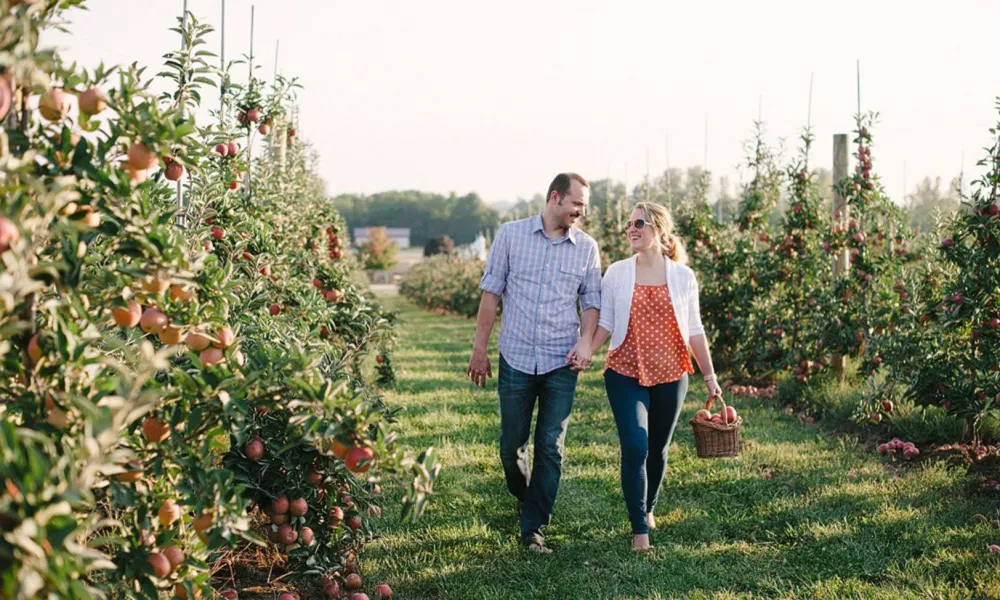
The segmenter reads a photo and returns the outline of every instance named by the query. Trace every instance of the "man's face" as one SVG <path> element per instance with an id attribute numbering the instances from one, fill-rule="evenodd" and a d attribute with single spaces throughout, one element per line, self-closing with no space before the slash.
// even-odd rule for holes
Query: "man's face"
<path id="1" fill-rule="evenodd" d="M 576 224 L 579 219 L 584 215 L 589 204 L 590 194 L 590 188 L 582 185 L 577 180 L 572 180 L 569 192 L 560 200 L 557 201 L 556 208 L 556 215 L 562 227 L 568 228 Z"/>

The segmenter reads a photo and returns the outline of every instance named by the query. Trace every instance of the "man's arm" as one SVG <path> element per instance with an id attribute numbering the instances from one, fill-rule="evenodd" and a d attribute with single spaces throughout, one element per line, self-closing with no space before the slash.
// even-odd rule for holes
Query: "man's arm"
<path id="1" fill-rule="evenodd" d="M 600 252 L 595 243 L 594 244 L 583 281 L 579 289 L 581 309 L 581 335 L 577 343 L 567 356 L 567 362 L 573 365 L 574 369 L 582 369 L 587 368 L 594 350 L 591 346 L 592 339 L 597 328 L 602 300 Z"/>
<path id="2" fill-rule="evenodd" d="M 501 226 L 490 249 L 483 276 L 479 285 L 482 295 L 477 316 L 476 332 L 472 353 L 466 375 L 478 386 L 485 387 L 486 380 L 492 376 L 491 367 L 487 352 L 487 346 L 495 321 L 500 300 L 506 287 L 509 264 L 509 237 L 508 228 Z"/>
<path id="3" fill-rule="evenodd" d="M 495 324 L 500 297 L 490 292 L 483 292 L 477 316 L 475 337 L 472 355 L 467 372 L 470 379 L 477 385 L 485 387 L 486 380 L 492 376 L 491 367 L 487 351 L 488 342 Z"/>

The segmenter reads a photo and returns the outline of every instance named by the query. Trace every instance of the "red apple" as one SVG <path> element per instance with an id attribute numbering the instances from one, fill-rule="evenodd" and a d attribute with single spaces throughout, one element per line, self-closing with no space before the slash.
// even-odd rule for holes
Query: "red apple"
<path id="1" fill-rule="evenodd" d="M 176 546 L 168 546 L 162 550 L 162 554 L 167 558 L 171 566 L 171 571 L 176 571 L 183 563 L 185 559 L 184 553 Z"/>
<path id="2" fill-rule="evenodd" d="M 376 586 L 375 591 L 376 598 L 390 598 L 393 596 L 393 592 L 389 585 L 384 583 Z"/>
<path id="3" fill-rule="evenodd" d="M 16 243 L 20 239 L 21 235 L 20 231 L 14 223 L 5 217 L 0 217 L 0 252 L 4 252 L 8 250 L 12 244 Z"/>
<path id="4" fill-rule="evenodd" d="M 286 495 L 282 494 L 275 498 L 272 502 L 271 510 L 275 514 L 283 514 L 289 512 L 290 505 L 289 501 Z"/>
<path id="5" fill-rule="evenodd" d="M 359 589 L 362 585 L 362 581 L 361 576 L 356 573 L 350 573 L 345 579 L 345 585 L 348 589 L 353 590 Z"/>
<path id="6" fill-rule="evenodd" d="M 152 566 L 155 577 L 162 579 L 166 578 L 171 573 L 171 565 L 167 557 L 160 553 L 153 553 L 147 556 L 147 562 Z"/>
<path id="7" fill-rule="evenodd" d="M 225 358 L 222 350 L 215 348 L 208 348 L 200 353 L 199 358 L 203 366 L 210 366 L 220 364 Z"/>
<path id="8" fill-rule="evenodd" d="M 278 534 L 279 542 L 286 545 L 295 543 L 298 538 L 298 532 L 288 524 L 279 527 Z"/>
<path id="9" fill-rule="evenodd" d="M 312 544 L 314 540 L 314 533 L 312 529 L 308 527 L 303 527 L 300 533 L 300 537 L 303 544 L 307 545 L 307 546 Z"/>
<path id="10" fill-rule="evenodd" d="M 170 161 L 165 168 L 165 179 L 172 181 L 177 181 L 181 179 L 184 171 L 183 165 L 175 161 Z"/>
<path id="11" fill-rule="evenodd" d="M 139 304 L 129 299 L 127 308 L 117 307 L 112 308 L 112 315 L 115 322 L 118 326 L 130 328 L 139 324 L 142 314 L 142 310 Z"/>
<path id="12" fill-rule="evenodd" d="M 78 100 L 78 105 L 81 113 L 88 116 L 93 116 L 103 111 L 107 106 L 107 101 L 106 97 L 101 89 L 96 87 L 88 89 L 80 94 Z"/>
<path id="13" fill-rule="evenodd" d="M 258 437 L 250 441 L 246 446 L 244 452 L 249 459 L 256 462 L 262 458 L 264 453 L 264 445 L 262 440 Z"/>
<path id="14" fill-rule="evenodd" d="M 166 315 L 157 309 L 150 307 L 144 311 L 140 319 L 140 326 L 143 331 L 148 334 L 159 334 L 168 323 L 168 319 Z"/>
<path id="15" fill-rule="evenodd" d="M 308 506 L 307 501 L 303 498 L 297 498 L 290 503 L 289 508 L 290 513 L 294 516 L 302 516 L 306 514 L 308 510 Z"/>
<path id="16" fill-rule="evenodd" d="M 218 331 L 216 335 L 217 341 L 213 344 L 218 348 L 229 348 L 235 341 L 235 333 L 228 327 L 224 327 Z"/>
<path id="17" fill-rule="evenodd" d="M 157 163 L 158 157 L 149 147 L 144 144 L 138 142 L 131 145 L 128 151 L 128 163 L 133 169 L 142 170 L 153 168 Z"/>
<path id="18" fill-rule="evenodd" d="M 366 472 L 370 469 L 374 454 L 370 448 L 364 447 L 354 447 L 349 450 L 345 459 L 345 464 L 349 470 L 355 473 L 362 473 Z"/>
<path id="19" fill-rule="evenodd" d="M 225 230 L 218 226 L 213 226 L 211 229 L 211 236 L 216 240 L 223 240 L 225 237 Z"/>
<path id="20" fill-rule="evenodd" d="M 203 351 L 211 345 L 211 339 L 206 335 L 198 331 L 191 331 L 185 339 L 185 343 L 189 349 L 199 352 Z"/>
<path id="21" fill-rule="evenodd" d="M 280 314 L 281 312 L 281 306 L 276 303 L 272 303 L 269 308 L 269 312 L 271 316 L 276 316 Z"/>
<path id="22" fill-rule="evenodd" d="M 322 482 L 324 477 L 322 473 L 315 470 L 310 470 L 307 475 L 307 481 L 310 485 L 315 486 L 320 486 Z"/>

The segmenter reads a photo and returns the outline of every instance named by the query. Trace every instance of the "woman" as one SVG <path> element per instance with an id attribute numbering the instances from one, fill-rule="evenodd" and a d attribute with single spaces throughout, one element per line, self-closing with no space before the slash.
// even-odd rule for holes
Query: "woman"
<path id="1" fill-rule="evenodd" d="M 651 550 L 648 533 L 655 526 L 653 512 L 666 470 L 668 449 L 688 388 L 688 374 L 694 372 L 689 351 L 693 352 L 706 383 L 710 397 L 721 395 L 700 317 L 698 284 L 693 271 L 686 265 L 687 257 L 681 241 L 674 235 L 672 218 L 666 208 L 653 203 L 639 202 L 625 227 L 634 256 L 609 266 L 602 282 L 602 305 L 598 326 L 590 345 L 591 351 L 599 348 L 611 337 L 604 377 L 621 444 L 621 481 L 633 535 L 633 551 L 642 552 Z"/>

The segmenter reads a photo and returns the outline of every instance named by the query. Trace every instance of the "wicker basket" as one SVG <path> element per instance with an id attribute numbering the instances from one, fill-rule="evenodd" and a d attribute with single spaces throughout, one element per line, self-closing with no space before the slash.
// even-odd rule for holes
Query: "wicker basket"
<path id="1" fill-rule="evenodd" d="M 693 419 L 690 422 L 694 434 L 697 458 L 713 458 L 738 456 L 740 448 L 740 430 L 742 423 L 742 418 L 738 415 L 736 420 L 724 425 L 713 423 L 709 421 L 697 421 Z M 722 404 L 722 415 L 726 414 L 726 404 L 720 395 L 706 401 L 705 409 L 710 410 L 713 403 L 717 401 Z"/>

